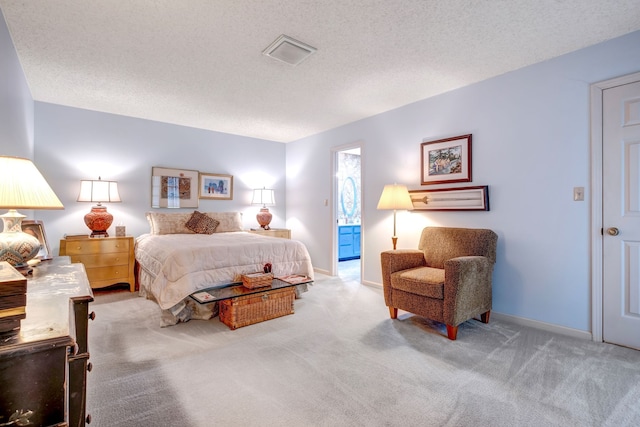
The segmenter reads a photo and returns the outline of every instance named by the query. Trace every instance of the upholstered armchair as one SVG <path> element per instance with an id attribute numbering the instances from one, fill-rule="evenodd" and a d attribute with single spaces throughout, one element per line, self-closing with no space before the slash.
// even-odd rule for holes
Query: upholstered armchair
<path id="1" fill-rule="evenodd" d="M 391 318 L 396 320 L 398 308 L 445 324 L 449 340 L 456 340 L 458 325 L 479 315 L 482 322 L 488 323 L 492 306 L 492 273 L 496 258 L 497 235 L 492 230 L 438 227 L 425 227 L 422 232 L 418 250 L 411 249 L 387 251 L 381 253 L 382 272 L 385 303 L 389 308 Z"/>

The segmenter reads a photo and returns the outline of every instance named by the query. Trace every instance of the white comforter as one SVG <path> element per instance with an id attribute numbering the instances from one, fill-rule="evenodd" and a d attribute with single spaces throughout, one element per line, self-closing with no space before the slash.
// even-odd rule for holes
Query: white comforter
<path id="1" fill-rule="evenodd" d="M 303 274 L 313 278 L 313 270 L 309 254 L 305 246 L 299 241 L 263 236 L 246 232 L 226 232 L 209 235 L 193 234 L 142 235 L 136 239 L 135 255 L 140 267 L 139 273 L 141 293 L 153 297 L 162 309 L 169 309 L 196 291 L 202 289 L 239 280 L 241 274 L 262 271 L 265 263 L 272 263 L 272 273 L 276 276 L 291 274 Z"/>

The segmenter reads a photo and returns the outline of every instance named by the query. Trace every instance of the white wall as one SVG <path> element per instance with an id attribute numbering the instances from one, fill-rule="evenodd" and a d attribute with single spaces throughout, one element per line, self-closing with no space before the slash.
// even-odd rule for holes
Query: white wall
<path id="1" fill-rule="evenodd" d="M 285 165 L 284 144 L 133 118 L 84 110 L 45 103 L 35 102 L 35 161 L 65 206 L 65 211 L 36 211 L 36 217 L 44 221 L 52 252 L 58 253 L 60 237 L 68 233 L 91 233 L 82 220 L 92 204 L 76 202 L 81 179 L 106 179 L 117 180 L 122 203 L 107 204 L 107 208 L 114 216 L 114 222 L 108 233 L 115 234 L 114 227 L 121 222 L 126 226 L 127 234 L 136 236 L 148 232 L 149 226 L 143 214 L 151 209 L 151 174 L 153 166 L 194 170 L 210 173 L 232 174 L 234 178 L 233 200 L 200 200 L 199 211 L 242 211 L 246 228 L 258 226 L 255 216 L 260 207 L 250 205 L 253 188 L 264 186 L 274 188 L 277 205 L 269 209 L 274 215 L 271 225 L 276 228 L 285 226 Z M 155 210 L 164 212 L 175 211 L 167 209 Z M 194 209 L 180 209 L 188 212 Z"/>
<path id="2" fill-rule="evenodd" d="M 640 32 L 582 50 L 310 137 L 287 144 L 287 221 L 289 226 L 301 228 L 297 236 L 306 243 L 317 268 L 329 270 L 331 261 L 331 207 L 322 206 L 323 199 L 331 199 L 331 147 L 363 141 L 363 244 L 364 282 L 381 284 L 379 253 L 391 248 L 392 212 L 375 210 L 384 184 L 401 183 L 412 189 L 443 187 L 420 185 L 420 142 L 473 133 L 473 182 L 455 185 L 489 185 L 491 211 L 487 212 L 404 212 L 398 214 L 399 248 L 416 248 L 421 229 L 427 225 L 437 225 L 492 228 L 499 234 L 498 257 L 494 275 L 494 311 L 586 331 L 590 331 L 590 316 L 589 179 L 589 87 L 591 83 L 640 70 Z M 586 187 L 586 202 L 574 202 L 572 196 L 574 186 Z"/>
<path id="3" fill-rule="evenodd" d="M 1 11 L 0 12 L 0 137 L 0 155 L 5 155 L 32 158 L 34 141 L 33 139 L 34 113 L 33 101 L 25 78 Z"/>

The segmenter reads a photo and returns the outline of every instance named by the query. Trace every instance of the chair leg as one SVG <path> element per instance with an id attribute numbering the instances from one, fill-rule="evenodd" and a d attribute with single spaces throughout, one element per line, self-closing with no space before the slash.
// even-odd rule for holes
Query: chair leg
<path id="1" fill-rule="evenodd" d="M 397 319 L 397 317 L 398 309 L 393 307 L 388 307 L 389 309 L 391 319 Z"/>
<path id="2" fill-rule="evenodd" d="M 446 325 L 447 333 L 449 339 L 452 340 L 456 340 L 458 330 L 458 326 Z"/>
<path id="3" fill-rule="evenodd" d="M 490 315 L 490 310 L 486 312 L 481 314 L 481 322 L 487 324 L 485 323 L 489 323 Z"/>

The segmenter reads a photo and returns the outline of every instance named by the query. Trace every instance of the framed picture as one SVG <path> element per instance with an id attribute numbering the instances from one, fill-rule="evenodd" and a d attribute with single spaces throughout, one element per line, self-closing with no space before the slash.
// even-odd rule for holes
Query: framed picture
<path id="1" fill-rule="evenodd" d="M 35 220 L 22 220 L 22 231 L 33 236 L 37 238 L 41 245 L 41 249 L 35 257 L 42 260 L 47 260 L 52 259 L 52 257 L 48 242 L 46 236 L 43 221 Z"/>
<path id="2" fill-rule="evenodd" d="M 233 176 L 224 174 L 205 173 L 199 172 L 199 198 L 204 199 L 233 200 Z"/>
<path id="3" fill-rule="evenodd" d="M 152 167 L 152 208 L 197 208 L 199 203 L 197 188 L 198 188 L 198 171 L 193 170 L 175 169 L 159 167 Z"/>
<path id="4" fill-rule="evenodd" d="M 472 150 L 471 146 L 472 138 L 472 134 L 460 136 L 421 143 L 421 163 L 422 167 L 421 182 L 422 185 L 463 182 L 470 182 L 472 179 Z"/>
<path id="5" fill-rule="evenodd" d="M 481 211 L 489 211 L 489 195 L 488 186 L 475 186 L 473 187 L 467 187 L 449 188 L 429 190 L 410 190 L 409 193 L 413 206 L 414 210 L 445 211 L 470 211 L 474 210 Z"/>

